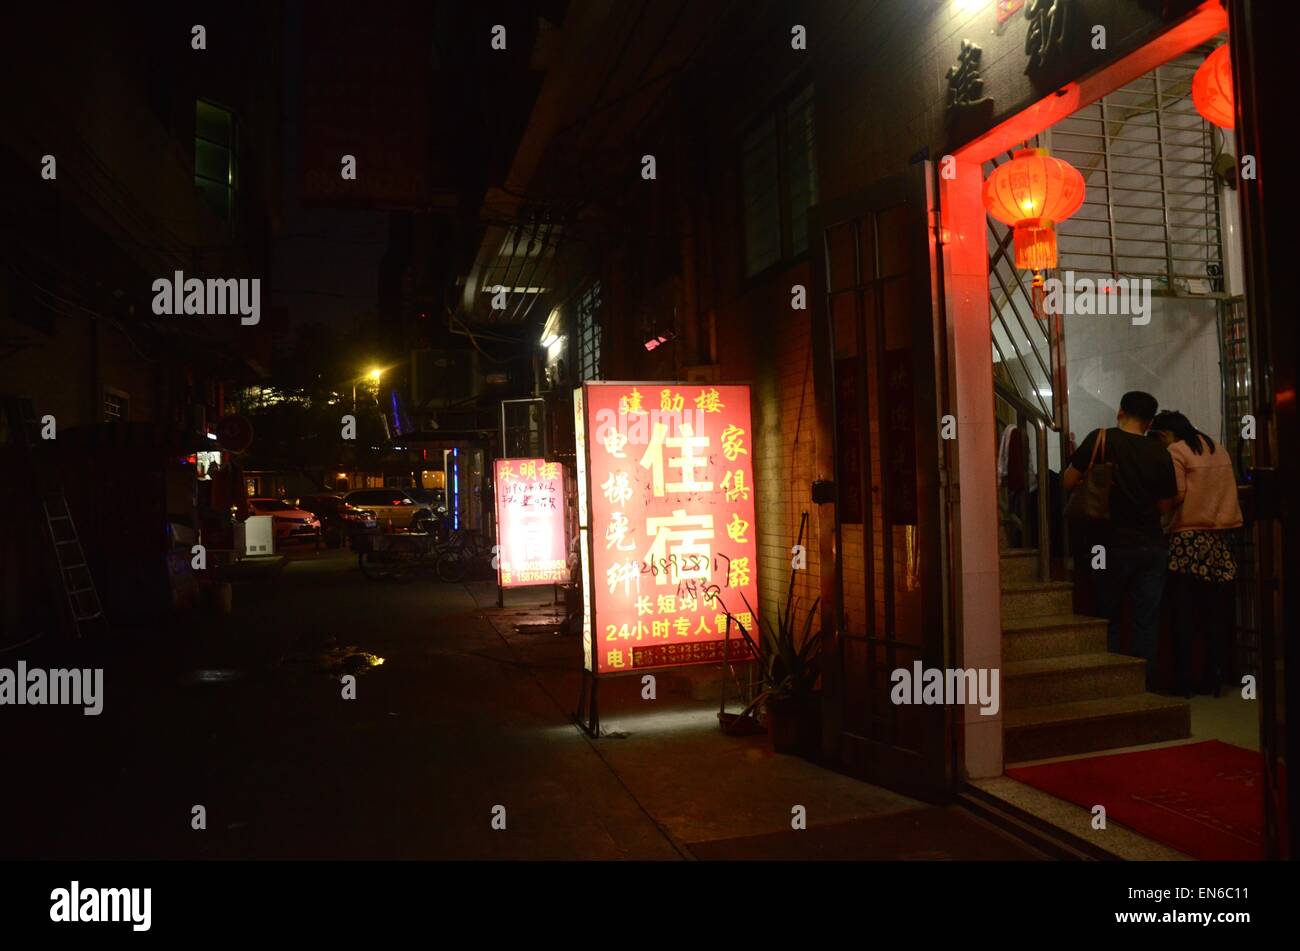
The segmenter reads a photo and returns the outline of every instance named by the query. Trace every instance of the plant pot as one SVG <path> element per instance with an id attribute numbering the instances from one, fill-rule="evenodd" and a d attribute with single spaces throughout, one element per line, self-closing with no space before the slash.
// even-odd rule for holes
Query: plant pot
<path id="1" fill-rule="evenodd" d="M 814 756 L 820 747 L 821 723 L 820 694 L 813 694 L 795 697 L 790 696 L 772 697 L 766 702 L 766 717 L 774 750 L 779 753 Z"/>

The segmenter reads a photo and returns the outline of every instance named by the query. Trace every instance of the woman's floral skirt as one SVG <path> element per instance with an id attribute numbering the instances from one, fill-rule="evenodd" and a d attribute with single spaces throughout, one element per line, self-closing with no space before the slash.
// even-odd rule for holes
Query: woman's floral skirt
<path id="1" fill-rule="evenodd" d="M 1172 533 L 1169 537 L 1169 571 L 1210 582 L 1231 582 L 1236 578 L 1237 568 L 1227 531 L 1194 530 Z"/>

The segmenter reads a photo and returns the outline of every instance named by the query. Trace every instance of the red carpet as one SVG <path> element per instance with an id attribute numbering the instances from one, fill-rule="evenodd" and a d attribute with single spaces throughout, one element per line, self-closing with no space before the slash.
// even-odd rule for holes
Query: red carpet
<path id="1" fill-rule="evenodd" d="M 1090 810 L 1095 805 L 1104 805 L 1108 819 L 1119 822 L 1144 835 L 1200 860 L 1254 860 L 1263 858 L 1263 762 L 1261 754 L 1215 740 L 1147 751 L 1100 756 L 1007 770 L 1007 776 Z"/>

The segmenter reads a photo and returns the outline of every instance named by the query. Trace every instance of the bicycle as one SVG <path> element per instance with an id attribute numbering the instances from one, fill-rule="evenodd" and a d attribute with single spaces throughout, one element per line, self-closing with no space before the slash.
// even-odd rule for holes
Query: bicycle
<path id="1" fill-rule="evenodd" d="M 358 566 L 367 579 L 373 581 L 384 580 L 402 582 L 409 582 L 422 572 L 435 570 L 436 550 L 431 534 L 413 534 L 399 535 L 377 534 L 358 535 L 354 539 L 354 548 L 357 552 Z"/>
<path id="2" fill-rule="evenodd" d="M 477 530 L 463 530 L 451 534 L 447 542 L 437 548 L 435 555 L 435 569 L 439 580 L 448 583 L 458 583 L 464 580 L 473 569 L 490 569 L 494 550 Z"/>

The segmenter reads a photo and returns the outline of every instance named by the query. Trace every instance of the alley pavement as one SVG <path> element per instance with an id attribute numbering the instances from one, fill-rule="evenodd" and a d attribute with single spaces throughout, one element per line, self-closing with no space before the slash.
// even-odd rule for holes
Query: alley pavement
<path id="1" fill-rule="evenodd" d="M 550 587 L 509 592 L 502 609 L 490 580 L 457 584 L 370 582 L 357 570 L 354 555 L 345 551 L 293 554 L 235 584 L 232 615 L 193 614 L 176 618 L 163 629 L 117 631 L 107 644 L 71 644 L 48 637 L 0 659 L 4 665 L 104 667 L 104 710 L 93 718 L 79 708 L 5 707 L 6 808 L 0 811 L 0 856 L 29 858 L 356 859 L 1024 859 L 1037 857 L 1010 837 L 956 808 L 932 807 L 795 757 L 773 754 L 767 736 L 727 737 L 717 727 L 718 695 L 695 674 L 659 673 L 654 700 L 642 698 L 640 679 L 624 678 L 601 687 L 602 738 L 590 739 L 570 719 L 579 695 L 581 649 L 577 636 L 556 633 Z M 356 677 L 356 699 L 344 699 L 342 675 Z M 807 814 L 807 830 L 790 828 L 797 805 Z"/>

